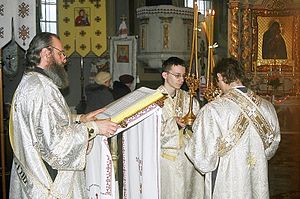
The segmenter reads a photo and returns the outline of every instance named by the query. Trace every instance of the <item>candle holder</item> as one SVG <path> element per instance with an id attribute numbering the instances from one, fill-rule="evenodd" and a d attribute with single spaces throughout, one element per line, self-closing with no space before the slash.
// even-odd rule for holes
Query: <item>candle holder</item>
<path id="1" fill-rule="evenodd" d="M 213 42 L 214 38 L 213 36 L 214 30 L 214 17 L 215 11 L 210 9 L 206 12 L 205 25 L 205 31 L 207 36 L 208 42 L 208 61 L 206 73 L 206 88 L 204 94 L 204 98 L 209 101 L 213 100 L 217 97 L 221 95 L 221 90 L 213 85 L 212 72 L 215 64 L 214 61 L 213 52 L 214 54 L 214 49 L 218 47 L 218 44 Z"/>
<path id="2" fill-rule="evenodd" d="M 186 77 L 186 82 L 189 89 L 189 94 L 190 98 L 189 105 L 189 110 L 187 114 L 182 118 L 183 123 L 190 126 L 192 125 L 196 117 L 193 112 L 193 99 L 196 94 L 197 89 L 198 91 L 200 81 L 199 76 L 198 55 L 198 8 L 197 1 L 194 1 L 193 7 L 194 11 L 193 32 L 190 59 L 189 65 L 189 69 L 188 73 Z M 193 65 L 193 63 L 195 67 L 195 71 L 192 71 Z"/>
<path id="3" fill-rule="evenodd" d="M 197 89 L 198 90 L 200 82 L 199 78 L 195 78 L 195 76 L 193 73 L 191 76 L 187 76 L 186 78 L 186 82 L 189 88 L 189 94 L 190 98 L 189 105 L 189 110 L 187 114 L 182 118 L 184 123 L 191 126 L 193 123 L 196 117 L 193 112 L 193 99 L 196 94 Z"/>

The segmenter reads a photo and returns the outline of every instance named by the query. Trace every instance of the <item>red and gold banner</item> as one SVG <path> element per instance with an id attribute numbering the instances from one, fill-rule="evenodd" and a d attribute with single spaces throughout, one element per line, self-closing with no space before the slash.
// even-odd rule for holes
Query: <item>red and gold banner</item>
<path id="1" fill-rule="evenodd" d="M 58 2 L 58 32 L 61 39 L 64 45 L 65 52 L 69 57 L 72 53 L 77 52 L 80 56 L 84 57 L 91 52 L 98 56 L 99 56 L 105 52 L 107 48 L 106 31 L 106 4 L 105 0 L 93 0 L 89 1 L 71 0 L 63 0 Z"/>

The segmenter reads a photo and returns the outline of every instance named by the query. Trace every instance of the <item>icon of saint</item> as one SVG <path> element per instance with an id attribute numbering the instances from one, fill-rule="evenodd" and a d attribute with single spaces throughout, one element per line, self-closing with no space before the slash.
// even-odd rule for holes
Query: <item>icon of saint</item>
<path id="1" fill-rule="evenodd" d="M 268 29 L 263 35 L 262 54 L 262 58 L 265 59 L 287 59 L 287 53 L 286 44 L 284 39 L 281 33 L 280 25 L 279 22 L 276 21 L 272 23 Z"/>
<path id="2" fill-rule="evenodd" d="M 79 15 L 75 18 L 75 26 L 89 26 L 90 24 L 88 19 L 88 15 L 87 15 L 85 10 L 84 9 L 80 9 L 79 11 Z"/>

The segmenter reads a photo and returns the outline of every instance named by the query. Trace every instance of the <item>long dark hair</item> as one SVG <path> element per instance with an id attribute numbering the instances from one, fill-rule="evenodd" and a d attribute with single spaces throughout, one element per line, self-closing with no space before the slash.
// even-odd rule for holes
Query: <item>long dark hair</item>
<path id="1" fill-rule="evenodd" d="M 36 66 L 40 63 L 41 59 L 40 54 L 41 50 L 44 48 L 50 47 L 52 44 L 52 38 L 54 38 L 54 37 L 59 39 L 59 37 L 55 34 L 47 32 L 44 32 L 37 34 L 32 40 L 29 45 L 29 47 L 26 53 L 26 65 L 28 68 L 32 68 Z"/>

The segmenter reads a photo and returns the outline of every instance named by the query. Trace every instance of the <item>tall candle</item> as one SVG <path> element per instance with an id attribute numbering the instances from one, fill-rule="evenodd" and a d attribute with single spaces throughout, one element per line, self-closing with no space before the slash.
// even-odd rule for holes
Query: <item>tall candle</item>
<path id="1" fill-rule="evenodd" d="M 195 25 L 194 29 L 195 28 L 195 55 L 195 65 L 196 79 L 199 79 L 199 75 L 198 72 L 199 74 L 198 58 L 198 47 L 197 49 L 198 45 L 198 8 L 197 1 L 195 1 L 194 7 L 195 5 L 194 11 Z"/>
<path id="2" fill-rule="evenodd" d="M 211 78 L 211 73 L 213 69 L 213 44 L 214 20 L 214 14 L 215 14 L 214 10 L 209 9 L 206 14 L 207 14 L 206 19 L 207 32 L 208 42 L 208 62 L 206 78 L 207 80 L 207 88 L 209 85 L 209 83 L 212 83 Z"/>

